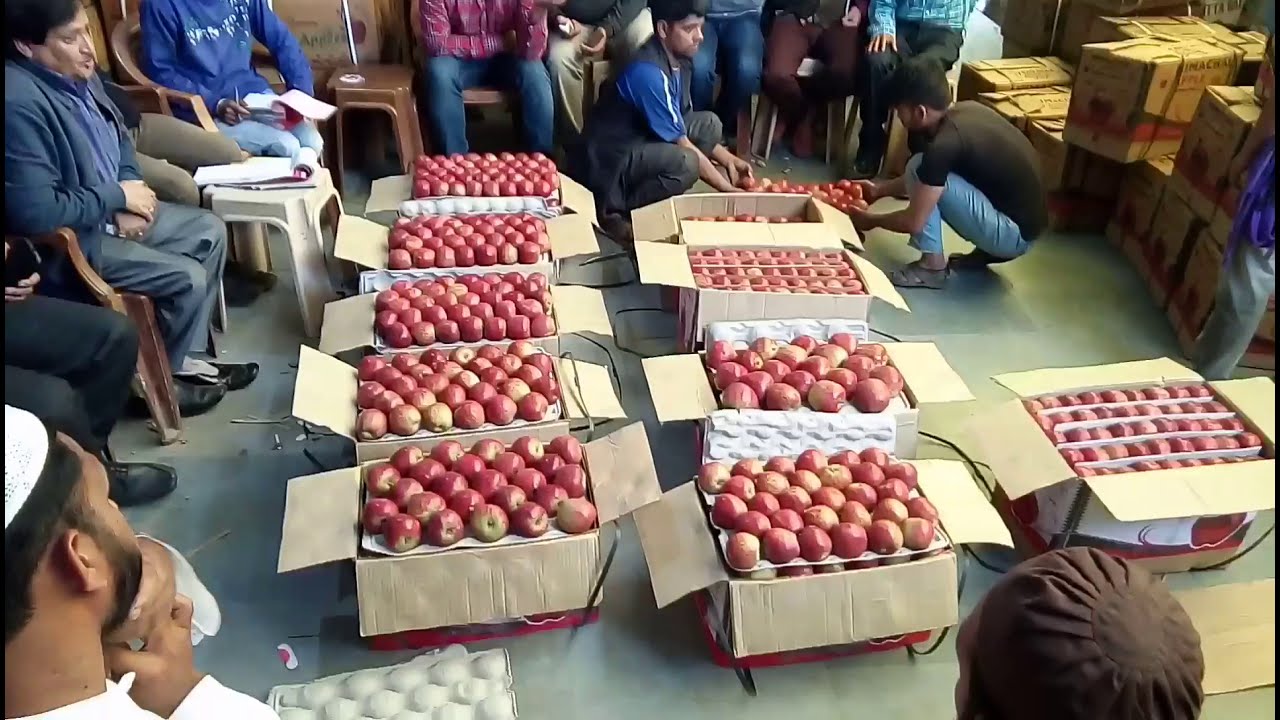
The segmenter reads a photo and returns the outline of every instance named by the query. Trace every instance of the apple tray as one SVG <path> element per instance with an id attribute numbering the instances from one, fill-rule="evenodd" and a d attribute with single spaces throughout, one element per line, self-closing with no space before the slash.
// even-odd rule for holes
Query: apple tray
<path id="1" fill-rule="evenodd" d="M 483 542 L 472 537 L 469 526 L 465 528 L 467 533 L 463 539 L 451 546 L 441 547 L 427 544 L 424 539 L 422 544 L 410 551 L 399 553 L 393 551 L 383 543 L 381 536 L 374 536 L 361 529 L 361 548 L 369 553 L 393 557 L 407 557 L 417 555 L 430 555 L 462 549 L 476 549 L 528 544 L 568 537 L 572 536 L 556 528 L 553 516 L 549 513 L 550 526 L 545 534 L 536 538 L 528 538 L 511 533 L 496 542 L 490 543 Z"/>
<path id="2" fill-rule="evenodd" d="M 414 345 L 404 348 L 393 348 L 386 343 L 375 325 L 372 332 L 373 338 L 372 346 L 377 354 L 400 353 L 408 352 L 421 353 L 430 350 L 450 351 L 462 347 L 476 347 L 494 344 L 507 345 L 517 340 L 509 338 L 498 340 L 483 339 L 472 342 L 462 341 L 454 343 L 442 343 L 438 342 L 424 346 Z M 550 340 L 559 336 L 560 332 L 557 321 L 555 334 L 543 337 L 535 337 L 523 338 L 536 344 Z M 557 320 L 554 306 L 551 312 L 547 313 L 553 320 Z"/>
<path id="3" fill-rule="evenodd" d="M 1114 468 L 1123 467 L 1145 461 L 1178 460 L 1206 460 L 1216 458 L 1249 458 L 1262 459 L 1262 447 L 1253 447 L 1251 448 L 1225 449 L 1221 450 L 1183 453 L 1171 453 L 1156 455 L 1133 456 L 1124 458 L 1101 461 L 1087 461 L 1078 463 L 1077 466 L 1095 468 Z M 1118 443 L 1104 443 L 1102 444 L 1118 444 Z"/>
<path id="4" fill-rule="evenodd" d="M 426 215 L 456 215 L 528 213 L 547 219 L 560 216 L 564 212 L 555 195 L 544 198 L 535 196 L 505 197 L 459 197 L 451 196 L 423 198 L 404 200 L 399 203 L 398 212 L 401 217 L 416 217 Z"/>
<path id="5" fill-rule="evenodd" d="M 897 440 L 897 425 L 893 417 L 886 414 L 872 415 L 825 413 L 802 413 L 755 410 L 717 411 L 707 419 L 703 440 L 703 462 L 725 462 L 739 459 L 779 456 L 796 457 L 805 450 L 814 449 L 830 454 L 842 450 L 860 451 L 870 448 L 879 448 L 893 455 Z"/>
<path id="6" fill-rule="evenodd" d="M 554 274 L 553 260 L 550 253 L 542 253 L 538 263 L 482 266 L 476 265 L 465 267 L 441 268 L 417 268 L 402 270 L 378 269 L 364 270 L 359 273 L 358 294 L 377 293 L 390 289 L 393 283 L 403 280 L 412 282 L 420 280 L 433 280 L 443 277 L 458 277 L 470 275 L 483 275 L 491 273 L 504 274 L 513 272 L 527 275 L 540 272 L 548 276 L 549 283 L 553 278 Z"/>
<path id="7" fill-rule="evenodd" d="M 1107 409 L 1148 405 L 1163 407 L 1174 405 L 1206 404 L 1221 401 L 1214 397 L 1203 397 L 1201 398 L 1190 398 L 1132 401 L 1053 408 L 1035 411 L 1038 416 L 1051 416 L 1069 413 L 1076 410 L 1086 410 Z M 1149 420 L 1158 417 L 1172 417 L 1194 419 L 1219 419 L 1236 417 L 1236 413 L 1229 411 L 1206 411 L 1196 413 L 1176 413 L 1130 417 L 1101 418 L 1098 420 L 1082 421 L 1069 420 L 1055 425 L 1059 427 L 1094 427 L 1131 421 Z"/>
<path id="8" fill-rule="evenodd" d="M 803 335 L 825 342 L 833 335 L 844 332 L 854 335 L 860 343 L 868 341 L 870 334 L 869 324 L 864 321 L 841 319 L 791 319 L 783 320 L 727 321 L 709 323 L 706 332 L 706 344 L 722 340 L 729 341 L 741 349 L 760 338 L 768 338 L 780 342 L 786 342 Z"/>

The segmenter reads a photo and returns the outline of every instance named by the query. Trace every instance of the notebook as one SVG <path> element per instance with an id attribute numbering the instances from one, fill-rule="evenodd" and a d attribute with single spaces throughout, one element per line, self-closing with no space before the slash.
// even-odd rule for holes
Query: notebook
<path id="1" fill-rule="evenodd" d="M 201 167 L 194 173 L 194 179 L 198 187 L 216 186 L 264 186 L 277 185 L 292 188 L 315 187 L 311 179 L 320 166 L 318 154 L 310 148 L 302 148 L 297 159 L 287 158 L 261 157 L 253 158 L 241 163 Z"/>

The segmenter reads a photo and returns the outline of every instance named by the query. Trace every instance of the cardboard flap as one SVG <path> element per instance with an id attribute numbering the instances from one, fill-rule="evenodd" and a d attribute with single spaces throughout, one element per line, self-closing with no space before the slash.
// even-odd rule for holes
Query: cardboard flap
<path id="1" fill-rule="evenodd" d="M 1143 521 L 1225 515 L 1273 509 L 1275 504 L 1276 468 L 1274 459 L 1257 461 L 1089 477 L 1085 479 L 1099 500 L 1116 519 L 1122 521 Z"/>
<path id="2" fill-rule="evenodd" d="M 647 435 L 643 423 L 636 422 L 596 440 L 586 443 L 584 448 L 593 494 L 601 524 L 616 520 L 660 499 L 662 494 Z"/>
<path id="3" fill-rule="evenodd" d="M 899 370 L 916 405 L 971 401 L 975 399 L 964 382 L 933 343 L 921 342 L 886 343 L 884 347 L 893 366 Z"/>
<path id="4" fill-rule="evenodd" d="M 382 212 L 398 212 L 400 203 L 411 198 L 412 181 L 410 175 L 398 175 L 377 179 L 372 182 L 368 199 L 365 208 L 365 213 Z"/>
<path id="5" fill-rule="evenodd" d="M 1019 401 L 1010 401 L 997 406 L 992 410 L 978 415 L 971 419 L 966 430 L 972 440 L 982 451 L 979 458 L 990 466 L 997 482 L 1009 498 L 1015 500 L 1036 491 L 1075 477 L 1075 473 L 1065 462 L 1053 445 Z M 1115 477 L 1130 478 L 1132 473 Z"/>
<path id="6" fill-rule="evenodd" d="M 679 220 L 674 203 L 669 199 L 646 206 L 631 211 L 631 216 L 634 240 L 637 247 L 643 242 L 668 243 L 679 236 Z"/>
<path id="7" fill-rule="evenodd" d="M 1266 446 L 1275 446 L 1275 412 L 1276 390 L 1274 380 L 1264 377 L 1255 377 L 1246 379 L 1215 382 L 1209 383 L 1214 391 L 1231 407 L 1238 411 L 1264 440 Z"/>
<path id="8" fill-rule="evenodd" d="M 1275 685 L 1275 579 L 1267 579 L 1254 582 L 1222 585 L 1174 593 L 1192 621 L 1200 636 L 1205 665 L 1203 688 L 1208 696 Z"/>
<path id="9" fill-rule="evenodd" d="M 551 243 L 552 257 L 559 260 L 586 255 L 594 255 L 600 253 L 600 247 L 596 236 L 592 218 L 581 214 L 567 214 L 547 220 L 548 233 Z"/>
<path id="10" fill-rule="evenodd" d="M 763 226 L 769 229 L 773 247 L 791 247 L 836 250 L 843 248 L 842 238 L 827 223 L 801 223 L 773 224 Z"/>
<path id="11" fill-rule="evenodd" d="M 693 483 L 687 483 L 662 495 L 660 499 L 636 510 L 633 517 L 648 567 L 656 604 L 662 608 L 693 592 L 707 588 L 728 578 L 715 547 L 699 497 Z"/>
<path id="12" fill-rule="evenodd" d="M 643 284 L 660 285 L 683 288 L 696 288 L 696 283 L 689 260 L 686 248 L 680 245 L 663 242 L 644 242 L 636 241 L 634 246 L 639 277 Z"/>
<path id="13" fill-rule="evenodd" d="M 695 354 L 649 357 L 642 360 L 643 371 L 649 387 L 656 418 L 662 423 L 683 420 L 702 420 L 719 407 L 717 398 L 707 380 L 701 357 Z"/>
<path id="14" fill-rule="evenodd" d="M 335 358 L 304 345 L 300 350 L 291 414 L 304 421 L 327 428 L 340 435 L 354 439 L 354 423 L 357 410 L 352 400 L 356 395 L 359 382 L 355 368 Z"/>
<path id="15" fill-rule="evenodd" d="M 917 469 L 920 489 L 938 510 L 940 521 L 954 545 L 977 544 L 990 544 L 1013 547 L 1012 536 L 997 512 L 980 490 L 965 463 L 952 460 L 910 460 Z"/>
<path id="16" fill-rule="evenodd" d="M 386 267 L 388 256 L 388 241 L 389 229 L 385 226 L 358 216 L 343 215 L 340 219 L 334 246 L 334 257 L 352 262 L 363 267 L 373 269 L 382 269 Z"/>
<path id="17" fill-rule="evenodd" d="M 287 482 L 282 534 L 277 571 L 281 573 L 354 558 L 357 552 L 359 540 L 361 469 L 357 466 L 292 479 Z"/>
<path id="18" fill-rule="evenodd" d="M 598 226 L 598 220 L 596 214 L 596 203 L 593 194 L 585 187 L 563 173 L 559 173 L 561 203 L 575 214 L 585 217 L 592 225 Z"/>
<path id="19" fill-rule="evenodd" d="M 561 395 L 566 417 L 570 419 L 625 419 L 626 414 L 614 389 L 609 371 L 606 367 L 575 359 L 555 358 L 556 366 L 561 386 Z"/>
<path id="20" fill-rule="evenodd" d="M 552 297 L 558 334 L 590 332 L 607 337 L 613 337 L 613 331 L 609 315 L 602 292 L 598 289 L 568 285 L 554 285 L 549 288 Z"/>
<path id="21" fill-rule="evenodd" d="M 864 245 L 861 237 L 853 225 L 849 215 L 822 201 L 814 200 L 814 204 L 823 223 L 834 231 L 843 244 L 859 251 L 864 251 Z"/>
<path id="22" fill-rule="evenodd" d="M 371 347 L 375 344 L 374 325 L 376 294 L 370 293 L 338 300 L 325 304 L 320 339 L 318 346 L 323 353 L 334 354 L 357 348 Z"/>
<path id="23" fill-rule="evenodd" d="M 871 262 L 854 253 L 848 253 L 848 258 L 861 278 L 868 293 L 894 307 L 909 312 L 910 308 L 886 274 Z"/>
<path id="24" fill-rule="evenodd" d="M 1203 380 L 1198 374 L 1170 358 L 1153 359 L 1092 366 L 1050 368 L 996 375 L 991 379 L 1023 398 L 1093 388 L 1142 385 L 1147 384 L 1157 385 L 1169 382 L 1195 382 Z"/>

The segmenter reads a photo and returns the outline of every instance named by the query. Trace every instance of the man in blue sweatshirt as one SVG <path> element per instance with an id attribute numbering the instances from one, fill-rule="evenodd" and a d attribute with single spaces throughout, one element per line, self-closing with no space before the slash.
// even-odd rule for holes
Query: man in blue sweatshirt
<path id="1" fill-rule="evenodd" d="M 763 69 L 764 43 L 761 21 L 764 0 L 710 0 L 701 45 L 692 62 L 691 97 L 694 111 L 714 109 L 721 121 L 725 138 L 732 139 L 736 132 L 739 112 L 748 108 L 752 96 L 759 91 Z M 721 76 L 719 95 L 715 96 L 718 66 Z"/>
<path id="2" fill-rule="evenodd" d="M 323 140 L 313 122 L 303 121 L 286 128 L 282 122 L 262 122 L 252 118 L 244 100 L 249 94 L 274 94 L 269 83 L 252 68 L 253 41 L 260 41 L 271 53 L 288 88 L 314 94 L 314 80 L 309 62 L 289 28 L 270 8 L 268 0 L 145 0 L 140 7 L 143 72 L 153 81 L 166 87 L 200 96 L 215 115 L 219 128 L 250 154 L 292 158 L 297 162 L 303 148 L 319 157 L 323 147 Z"/>

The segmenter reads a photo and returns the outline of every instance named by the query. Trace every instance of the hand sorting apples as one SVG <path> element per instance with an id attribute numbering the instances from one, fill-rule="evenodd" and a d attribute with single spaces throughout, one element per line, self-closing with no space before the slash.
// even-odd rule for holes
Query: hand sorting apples
<path id="1" fill-rule="evenodd" d="M 894 459 L 881 449 L 867 449 L 859 453 L 845 450 L 829 456 L 809 449 L 795 458 L 743 459 L 731 465 L 712 461 L 701 466 L 695 483 L 711 499 L 710 522 L 728 536 L 724 543 L 725 559 L 732 570 L 749 574 L 775 566 L 784 577 L 871 567 L 905 549 L 912 555 L 941 548 L 936 527 L 938 513 L 930 501 L 918 492 L 916 467 Z"/>
<path id="2" fill-rule="evenodd" d="M 838 412 L 848 404 L 863 413 L 882 413 L 903 390 L 904 381 L 900 372 L 889 363 L 886 349 L 880 344 L 860 344 L 851 333 L 836 333 L 824 344 L 809 336 L 796 337 L 789 344 L 759 337 L 741 350 L 728 340 L 710 343 L 705 355 L 705 363 L 713 385 L 720 393 L 720 406 L 733 409 L 795 410 L 805 407 L 821 412 Z"/>
<path id="3" fill-rule="evenodd" d="M 554 162 L 541 153 L 503 153 L 498 154 L 486 153 L 422 156 L 415 160 L 413 170 L 412 195 L 414 199 L 437 197 L 553 197 L 559 188 L 559 177 Z"/>
<path id="4" fill-rule="evenodd" d="M 1063 459 L 1080 477 L 1243 462 L 1261 458 L 1261 437 L 1248 430 L 1238 415 L 1215 397 L 1211 388 L 1201 384 L 1092 391 L 1024 400 L 1024 406 L 1055 445 Z"/>
<path id="5" fill-rule="evenodd" d="M 480 439 L 468 450 L 458 441 L 444 441 L 427 453 L 416 447 L 400 448 L 387 462 L 370 465 L 365 472 L 366 501 L 362 515 L 362 528 L 370 536 L 381 537 L 382 543 L 391 552 L 405 553 L 423 544 L 447 548 L 469 537 L 483 543 L 494 543 L 513 533 L 521 538 L 538 539 L 554 527 L 567 534 L 582 534 L 597 526 L 597 509 L 588 499 L 588 481 L 581 442 L 571 436 L 559 436 L 544 444 L 540 439 L 525 436 L 507 446 L 495 439 Z"/>
<path id="6" fill-rule="evenodd" d="M 728 290 L 803 294 L 858 295 L 866 294 L 861 280 L 845 255 L 837 251 L 787 250 L 710 249 L 690 251 L 689 258 L 696 285 L 700 288 Z"/>
<path id="7" fill-rule="evenodd" d="M 396 354 L 389 359 L 377 356 L 364 357 L 358 368 L 356 439 L 370 442 L 388 436 L 411 437 L 421 432 L 442 433 L 452 430 L 474 430 L 487 423 L 504 427 L 515 421 L 538 422 L 548 418 L 551 409 L 561 398 L 552 357 L 528 341 L 517 341 L 505 346 L 458 347 L 447 353 L 441 350 Z"/>
<path id="8" fill-rule="evenodd" d="M 518 340 L 549 337 L 556 334 L 556 325 L 552 314 L 552 300 L 547 277 L 541 273 L 508 272 L 449 276 L 434 276 L 415 281 L 399 280 L 377 295 L 375 301 L 375 329 L 387 346 L 397 349 L 463 342 Z"/>
<path id="9" fill-rule="evenodd" d="M 528 214 L 483 214 L 466 216 L 450 216 L 436 215 L 399 219 L 388 235 L 388 269 L 397 270 L 528 264 L 543 262 L 552 248 L 544 219 Z"/>

